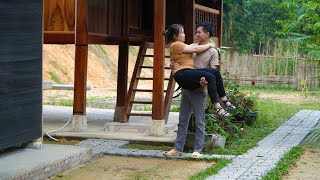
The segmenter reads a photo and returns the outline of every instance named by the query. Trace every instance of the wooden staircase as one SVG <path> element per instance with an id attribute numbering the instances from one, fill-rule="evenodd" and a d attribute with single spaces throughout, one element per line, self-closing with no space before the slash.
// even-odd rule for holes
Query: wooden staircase
<path id="1" fill-rule="evenodd" d="M 125 106 L 122 115 L 122 122 L 128 122 L 130 116 L 137 116 L 152 117 L 152 113 L 132 113 L 132 106 L 135 104 L 143 104 L 148 105 L 146 104 L 152 105 L 152 101 L 141 101 L 135 99 L 136 93 L 145 93 L 147 92 L 152 93 L 153 91 L 151 86 L 150 89 L 146 89 L 138 88 L 138 83 L 141 81 L 152 81 L 154 77 L 142 77 L 141 75 L 142 69 L 153 69 L 153 66 L 145 65 L 144 66 L 145 58 L 154 58 L 153 54 L 146 54 L 148 49 L 153 49 L 153 43 L 141 42 L 137 58 L 129 88 L 127 95 L 126 100 Z M 168 117 L 170 110 L 171 102 L 174 91 L 175 82 L 172 74 L 171 73 L 171 69 L 169 66 L 165 68 L 165 75 L 170 73 L 170 77 L 164 78 L 164 81 L 168 81 L 167 87 L 164 91 L 165 95 L 164 102 L 164 115 L 165 121 L 167 124 Z M 165 56 L 166 61 L 170 62 L 170 56 Z"/>

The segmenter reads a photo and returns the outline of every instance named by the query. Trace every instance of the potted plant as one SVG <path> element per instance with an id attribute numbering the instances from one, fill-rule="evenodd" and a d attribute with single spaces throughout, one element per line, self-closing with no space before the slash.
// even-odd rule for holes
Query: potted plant
<path id="1" fill-rule="evenodd" d="M 208 149 L 216 147 L 223 148 L 224 148 L 227 138 L 231 136 L 238 135 L 241 131 L 239 127 L 238 127 L 231 121 L 232 119 L 225 118 L 221 118 L 217 116 L 216 115 L 216 110 L 212 105 L 208 97 L 205 112 L 205 132 L 206 130 L 205 139 L 205 144 L 204 149 Z M 194 117 L 192 116 L 189 122 L 187 139 L 186 143 L 186 147 L 192 147 L 193 143 L 195 130 L 196 130 L 195 121 Z"/>
<path id="2" fill-rule="evenodd" d="M 260 111 L 250 111 L 246 119 L 245 118 L 245 123 L 250 126 L 252 126 L 259 112 Z"/>
<path id="3" fill-rule="evenodd" d="M 228 81 L 226 84 L 226 88 L 229 100 L 232 104 L 236 106 L 236 110 L 227 110 L 232 115 L 231 118 L 221 118 L 216 115 L 216 110 L 210 102 L 209 97 L 207 100 L 205 112 L 205 127 L 206 131 L 205 144 L 205 148 L 220 147 L 224 147 L 227 138 L 230 138 L 241 135 L 242 131 L 242 127 L 245 122 L 250 116 L 255 114 L 253 110 L 256 98 L 254 95 L 249 95 L 244 93 L 239 90 L 239 85 L 237 81 Z M 189 122 L 187 139 L 186 143 L 186 147 L 192 147 L 193 143 L 194 136 L 195 130 L 195 123 L 193 115 Z"/>
<path id="4" fill-rule="evenodd" d="M 244 124 L 244 123 L 252 125 L 253 123 L 254 118 L 257 116 L 258 112 L 254 110 L 254 106 L 256 103 L 256 96 L 252 94 L 248 94 L 240 91 L 238 82 L 236 80 L 232 81 L 227 81 L 226 84 L 227 92 L 229 101 L 233 103 L 236 107 L 236 109 L 230 112 L 232 115 L 233 119 L 232 121 L 236 124 L 240 125 L 241 128 Z"/>
<path id="5" fill-rule="evenodd" d="M 229 135 L 229 134 L 225 129 L 224 125 L 220 119 L 216 116 L 213 114 L 206 114 L 205 117 L 205 130 L 206 128 L 204 149 L 210 149 L 216 147 L 224 148 L 226 141 L 226 140 Z M 192 116 L 189 122 L 188 131 L 187 137 L 185 145 L 186 148 L 192 148 L 195 137 L 196 126 L 195 125 L 195 120 L 193 116 Z"/>

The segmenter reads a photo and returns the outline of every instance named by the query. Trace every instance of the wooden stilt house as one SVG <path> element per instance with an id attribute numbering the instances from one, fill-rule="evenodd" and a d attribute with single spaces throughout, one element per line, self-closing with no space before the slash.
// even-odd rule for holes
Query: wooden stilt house
<path id="1" fill-rule="evenodd" d="M 151 116 L 155 127 L 164 123 L 169 112 L 172 93 L 174 85 L 172 77 L 164 79 L 165 40 L 163 34 L 164 31 L 167 26 L 174 23 L 179 23 L 184 25 L 186 34 L 186 43 L 192 43 L 194 35 L 196 24 L 202 21 L 208 21 L 212 22 L 216 31 L 215 36 L 216 42 L 221 46 L 222 13 L 222 9 L 223 0 L 44 0 L 44 20 L 43 22 L 44 44 L 75 44 L 75 83 L 73 114 L 81 116 L 86 115 L 86 88 L 87 76 L 88 44 L 119 45 L 118 68 L 117 100 L 114 121 L 121 122 L 127 122 L 129 116 Z M 135 102 L 133 98 L 135 94 L 143 90 L 136 89 L 136 85 L 139 80 L 153 80 L 153 88 L 145 91 L 149 91 L 153 93 L 152 102 Z M 130 86 L 128 84 L 128 57 L 129 45 L 133 45 L 140 46 L 136 66 Z M 131 113 L 131 107 L 133 103 L 148 103 L 152 104 L 152 114 L 135 114 Z M 138 76 L 142 68 L 153 68 L 153 77 L 145 79 Z M 153 67 L 142 67 L 141 62 L 146 56 L 152 56 L 154 60 Z M 148 47 L 154 48 L 154 55 L 148 55 L 145 54 Z M 169 80 L 168 87 L 164 87 L 164 80 Z"/>

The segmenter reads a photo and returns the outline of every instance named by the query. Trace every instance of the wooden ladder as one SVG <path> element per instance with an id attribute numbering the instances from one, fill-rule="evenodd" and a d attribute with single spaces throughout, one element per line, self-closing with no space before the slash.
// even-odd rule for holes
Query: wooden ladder
<path id="1" fill-rule="evenodd" d="M 138 84 L 140 80 L 143 81 L 153 80 L 153 77 L 142 77 L 140 76 L 142 71 L 142 69 L 153 69 L 153 66 L 150 66 L 144 65 L 144 62 L 146 57 L 152 58 L 155 56 L 152 54 L 146 54 L 148 48 L 152 49 L 153 47 L 153 43 L 141 42 L 136 62 L 132 76 L 129 88 L 127 95 L 125 104 L 124 109 L 122 113 L 122 122 L 128 122 L 130 116 L 137 116 L 152 117 L 152 113 L 133 113 L 131 112 L 133 104 L 151 104 L 152 106 L 152 100 L 150 101 L 139 101 L 135 100 L 135 97 L 136 93 L 141 92 L 141 93 L 146 92 L 152 93 L 152 88 L 148 89 L 138 89 Z M 171 102 L 174 91 L 175 82 L 170 67 L 165 67 L 165 72 L 170 70 L 170 77 L 168 78 L 164 78 L 165 81 L 169 81 L 166 90 L 164 90 L 165 95 L 164 102 L 164 114 L 165 122 L 167 123 L 170 110 Z M 165 59 L 169 59 L 171 57 L 169 56 L 165 56 Z"/>

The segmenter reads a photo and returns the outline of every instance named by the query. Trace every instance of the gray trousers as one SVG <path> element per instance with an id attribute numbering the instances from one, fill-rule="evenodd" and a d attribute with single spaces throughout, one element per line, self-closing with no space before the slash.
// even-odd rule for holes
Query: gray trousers
<path id="1" fill-rule="evenodd" d="M 180 106 L 179 121 L 176 141 L 175 143 L 175 147 L 177 151 L 183 152 L 184 147 L 187 134 L 188 127 L 190 118 L 193 111 L 193 113 L 195 118 L 196 132 L 194 142 L 194 151 L 199 152 L 201 152 L 203 148 L 204 144 L 205 130 L 205 109 L 207 94 L 207 92 L 205 92 L 201 89 L 200 88 L 195 90 L 190 90 L 182 89 L 182 94 Z"/>

